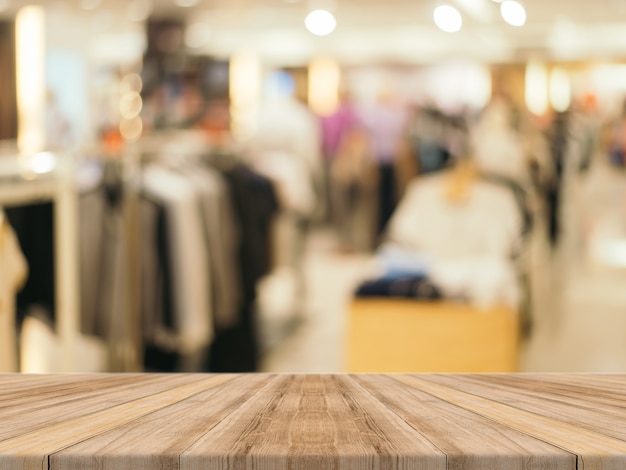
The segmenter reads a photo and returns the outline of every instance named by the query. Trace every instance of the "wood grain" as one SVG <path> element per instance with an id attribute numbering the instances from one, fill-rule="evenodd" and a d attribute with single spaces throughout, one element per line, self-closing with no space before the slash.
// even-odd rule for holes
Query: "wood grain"
<path id="1" fill-rule="evenodd" d="M 545 374 L 423 375 L 309 375 L 93 374 L 87 375 L 0 376 L 0 470 L 157 470 L 270 469 L 299 470 L 320 469 L 529 470 L 554 469 L 561 470 L 626 469 L 626 375 Z"/>

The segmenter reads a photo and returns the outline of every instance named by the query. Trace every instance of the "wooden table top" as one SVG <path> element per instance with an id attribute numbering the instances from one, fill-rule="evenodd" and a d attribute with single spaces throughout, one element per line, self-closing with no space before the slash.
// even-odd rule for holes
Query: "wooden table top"
<path id="1" fill-rule="evenodd" d="M 186 469 L 381 469 L 626 469 L 626 375 L 543 374 L 539 375 L 231 375 L 174 374 L 0 375 L 0 470 L 34 469 L 145 470 Z"/>

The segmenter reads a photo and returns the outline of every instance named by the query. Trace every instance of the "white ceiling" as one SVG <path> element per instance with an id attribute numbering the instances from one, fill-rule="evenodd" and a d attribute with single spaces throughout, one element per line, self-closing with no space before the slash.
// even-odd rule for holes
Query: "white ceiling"
<path id="1" fill-rule="evenodd" d="M 464 27 L 459 33 L 440 32 L 433 23 L 432 13 L 439 0 L 200 0 L 197 6 L 186 8 L 177 7 L 172 0 L 152 0 L 154 4 L 154 16 L 186 18 L 188 23 L 203 22 L 211 32 L 210 39 L 200 51 L 220 55 L 228 55 L 241 50 L 256 52 L 268 60 L 298 63 L 320 54 L 332 55 L 345 62 L 359 63 L 380 60 L 406 62 L 429 62 L 451 57 L 460 57 L 496 62 L 537 58 L 567 61 L 585 59 L 626 59 L 626 0 L 519 0 L 525 5 L 528 16 L 527 24 L 520 28 L 507 25 L 500 17 L 497 4 L 489 0 L 446 0 L 460 8 L 464 18 Z M 336 31 L 327 37 L 316 37 L 309 34 L 304 27 L 303 21 L 308 9 L 325 5 L 334 11 L 338 24 Z M 0 0 L 0 6 L 8 1 L 10 6 L 3 13 L 10 16 L 21 6 L 34 3 L 57 7 L 63 3 L 78 11 L 81 0 Z M 112 10 L 121 13 L 127 10 L 132 1 L 146 2 L 151 0 L 103 0 L 98 10 L 82 13 L 91 17 L 104 10 Z"/>

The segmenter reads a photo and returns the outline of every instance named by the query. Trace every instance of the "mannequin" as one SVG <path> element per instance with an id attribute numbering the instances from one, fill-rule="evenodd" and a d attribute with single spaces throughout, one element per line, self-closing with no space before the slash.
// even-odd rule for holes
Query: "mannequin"
<path id="1" fill-rule="evenodd" d="M 449 202 L 456 203 L 461 203 L 465 201 L 469 198 L 469 192 L 479 176 L 477 167 L 473 158 L 466 157 L 459 160 L 449 175 L 449 183 L 446 187 L 446 198 Z"/>
<path id="2" fill-rule="evenodd" d="M 20 249 L 17 238 L 3 211 L 0 208 L 0 372 L 17 372 L 18 368 L 17 361 L 17 349 L 15 315 L 15 297 L 17 292 L 25 283 L 28 269 L 26 261 Z"/>

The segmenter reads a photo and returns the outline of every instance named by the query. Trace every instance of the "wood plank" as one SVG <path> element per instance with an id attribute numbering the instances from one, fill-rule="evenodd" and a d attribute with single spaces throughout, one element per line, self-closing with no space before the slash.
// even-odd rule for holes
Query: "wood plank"
<path id="1" fill-rule="evenodd" d="M 77 384 L 81 387 L 80 399 L 90 392 L 105 393 L 110 388 L 154 381 L 158 377 L 130 378 L 118 374 L 110 376 L 104 376 L 89 378 L 79 376 L 65 380 L 56 379 L 45 383 L 34 383 L 30 386 L 16 383 L 12 388 L 9 384 L 0 384 L 0 409 L 3 414 L 10 412 L 12 407 L 19 407 L 20 410 L 24 410 L 31 406 L 39 407 L 49 401 L 57 403 L 64 398 L 77 398 L 76 392 Z M 32 397 L 37 397 L 36 402 Z"/>
<path id="2" fill-rule="evenodd" d="M 594 403 L 620 407 L 626 406 L 623 398 L 626 394 L 626 376 L 621 376 L 616 376 L 607 381 L 608 377 L 600 376 L 587 376 L 585 380 L 578 376 L 565 375 L 561 377 L 557 376 L 544 377 L 533 375 L 516 376 L 518 375 L 489 375 L 479 376 L 487 380 L 494 381 L 504 386 L 511 386 L 514 390 L 521 388 L 538 393 L 546 393 L 570 397 L 574 396 L 584 400 L 592 399 Z M 617 377 L 621 377 L 621 380 L 616 381 Z M 471 375 L 461 377 L 472 377 Z"/>
<path id="3" fill-rule="evenodd" d="M 39 400 L 39 395 L 23 391 L 16 396 L 16 400 L 23 398 L 29 403 L 0 410 L 3 418 L 0 422 L 0 441 L 33 432 L 38 429 L 103 410 L 166 390 L 174 386 L 199 380 L 199 377 L 181 375 L 177 376 L 170 376 L 162 375 L 155 377 L 147 376 L 141 379 L 122 377 L 122 382 L 112 390 L 107 388 L 98 391 L 100 381 L 94 382 L 89 378 L 64 384 L 63 380 L 57 380 L 58 387 L 62 390 L 64 398 L 56 400 L 52 398 L 45 400 Z"/>
<path id="4" fill-rule="evenodd" d="M 295 469 L 302 470 L 317 469 L 446 469 L 445 455 L 422 436 L 364 391 L 342 376 L 281 376 L 275 387 L 268 387 L 264 393 L 255 395 L 251 400 L 213 429 L 181 455 L 181 470 L 230 469 Z"/>
<path id="5" fill-rule="evenodd" d="M 626 390 L 622 394 L 580 386 L 575 387 L 564 384 L 545 382 L 535 382 L 510 376 L 493 376 L 485 375 L 456 377 L 451 381 L 445 377 L 433 377 L 428 379 L 446 385 L 461 387 L 465 391 L 524 409 L 566 421 L 626 441 L 626 422 L 623 418 L 626 414 Z M 611 428 L 606 427 L 607 422 L 611 422 Z"/>
<path id="6" fill-rule="evenodd" d="M 429 440 L 447 455 L 448 469 L 480 470 L 489 469 L 513 470 L 520 469 L 529 470 L 533 469 L 576 470 L 576 456 L 557 447 L 472 412 L 427 393 L 408 387 L 398 387 L 398 383 L 388 376 L 374 375 L 350 377 L 421 434 L 428 436 Z"/>
<path id="7" fill-rule="evenodd" d="M 77 468 L 89 470 L 304 469 L 453 469 L 457 470 L 626 469 L 626 375 L 543 374 L 489 375 L 312 375 L 92 374 L 88 375 L 24 376 L 0 375 L 0 453 L 0 470 L 68 470 Z"/>
<path id="8" fill-rule="evenodd" d="M 137 470 L 170 469 L 179 469 L 179 457 L 181 453 L 254 395 L 262 390 L 276 376 L 260 375 L 238 376 L 220 386 L 214 387 L 178 402 L 74 445 L 50 456 L 49 463 L 49 470 L 69 470 L 130 469 Z"/>
<path id="9" fill-rule="evenodd" d="M 41 428 L 29 433 L 5 440 L 0 443 L 0 469 L 5 470 L 47 470 L 47 456 L 79 442 L 129 422 L 197 394 L 211 387 L 215 387 L 232 379 L 233 375 L 209 376 L 204 378 L 200 375 L 191 376 L 192 381 L 185 384 L 173 386 L 164 391 L 81 416 L 63 421 Z"/>
<path id="10" fill-rule="evenodd" d="M 566 450 L 578 456 L 577 469 L 582 470 L 623 470 L 626 466 L 626 442 L 573 425 L 553 418 L 549 418 L 508 405 L 492 401 L 449 386 L 439 384 L 432 380 L 432 376 L 420 376 L 399 375 L 393 376 L 394 380 L 445 400 L 451 403 L 508 426 Z"/>

